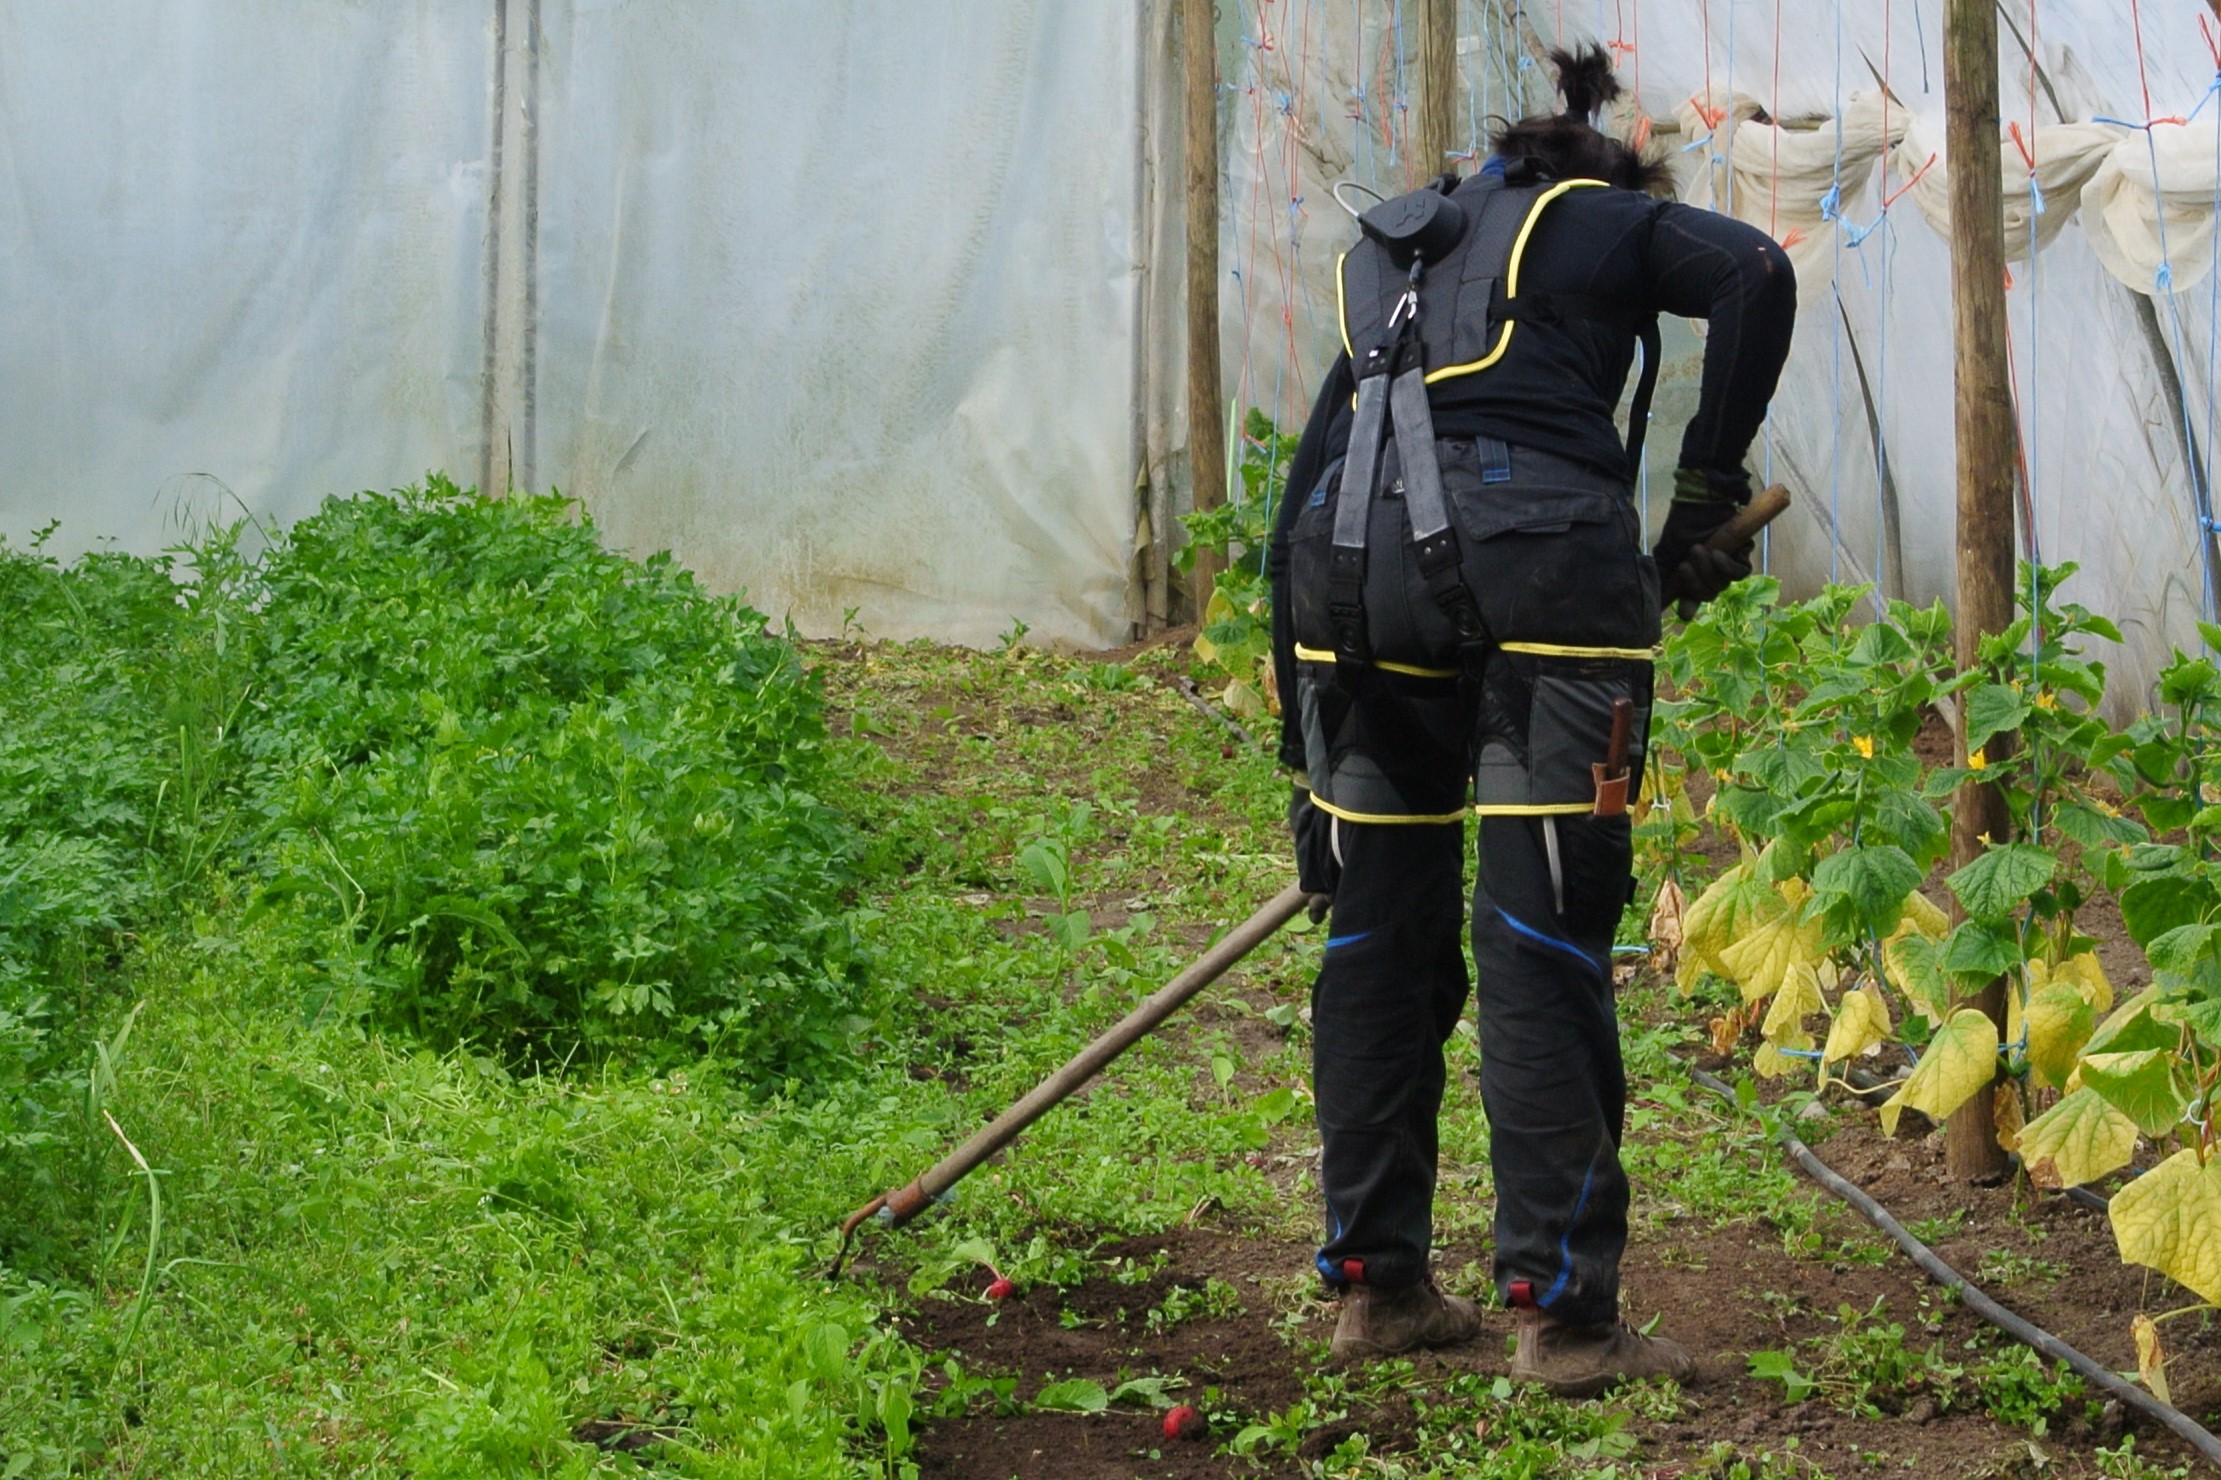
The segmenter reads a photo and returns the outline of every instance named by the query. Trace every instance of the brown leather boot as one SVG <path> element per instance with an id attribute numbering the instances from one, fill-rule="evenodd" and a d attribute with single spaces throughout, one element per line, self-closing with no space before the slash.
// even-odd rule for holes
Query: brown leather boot
<path id="1" fill-rule="evenodd" d="M 1639 1333 L 1622 1322 L 1577 1325 L 1565 1323 L 1539 1311 L 1522 1310 L 1517 1313 L 1517 1338 L 1510 1374 L 1515 1381 L 1539 1383 L 1555 1396 L 1572 1399 L 1593 1397 L 1622 1382 L 1664 1376 L 1683 1383 L 1696 1373 L 1695 1357 L 1679 1343 Z"/>
<path id="2" fill-rule="evenodd" d="M 1429 1280 L 1413 1286 L 1388 1290 L 1361 1285 L 1348 1286 L 1342 1298 L 1341 1311 L 1331 1343 L 1330 1360 L 1337 1365 L 1370 1361 L 1419 1349 L 1450 1346 L 1472 1341 L 1482 1333 L 1481 1315 L 1472 1301 L 1444 1294 Z"/>

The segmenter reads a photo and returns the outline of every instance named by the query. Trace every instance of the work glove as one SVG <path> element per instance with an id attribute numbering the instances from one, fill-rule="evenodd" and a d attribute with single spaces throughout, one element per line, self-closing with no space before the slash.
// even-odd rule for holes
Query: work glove
<path id="1" fill-rule="evenodd" d="M 1318 898 L 1330 898 L 1338 885 L 1341 869 L 1334 856 L 1332 833 L 1332 816 L 1314 805 L 1308 788 L 1296 784 L 1292 790 L 1287 816 L 1294 847 L 1299 887 Z"/>
<path id="2" fill-rule="evenodd" d="M 1752 541 L 1724 551 L 1705 548 L 1705 541 L 1740 511 L 1742 501 L 1732 497 L 1701 469 L 1682 468 L 1676 473 L 1676 495 L 1652 553 L 1661 579 L 1661 599 L 1668 605 L 1680 602 L 1683 619 L 1693 616 L 1696 604 L 1719 596 L 1728 586 L 1751 574 Z M 1742 491 L 1747 500 L 1747 483 Z"/>

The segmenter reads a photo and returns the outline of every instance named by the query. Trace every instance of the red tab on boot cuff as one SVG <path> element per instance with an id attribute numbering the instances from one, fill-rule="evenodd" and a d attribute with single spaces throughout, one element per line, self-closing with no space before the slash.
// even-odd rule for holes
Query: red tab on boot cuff
<path id="1" fill-rule="evenodd" d="M 1511 1281 L 1508 1287 L 1508 1302 L 1516 1309 L 1537 1309 L 1532 1282 L 1525 1280 Z"/>
<path id="2" fill-rule="evenodd" d="M 1345 1281 L 1361 1285 L 1366 1283 L 1365 1268 L 1364 1261 L 1357 1259 L 1346 1259 L 1341 1262 L 1341 1268 Z"/>

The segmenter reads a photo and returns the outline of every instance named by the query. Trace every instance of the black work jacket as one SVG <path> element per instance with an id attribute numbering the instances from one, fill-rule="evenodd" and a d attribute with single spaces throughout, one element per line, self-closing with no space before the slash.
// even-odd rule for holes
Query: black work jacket
<path id="1" fill-rule="evenodd" d="M 1748 499 L 1749 479 L 1742 465 L 1764 416 L 1790 345 L 1796 305 L 1793 269 L 1781 247 L 1763 232 L 1724 215 L 1620 188 L 1573 190 L 1550 205 L 1536 225 L 1522 267 L 1521 291 L 1594 298 L 1624 306 L 1630 316 L 1666 314 L 1709 321 L 1699 405 L 1684 434 L 1679 466 L 1700 470 L 1722 498 Z M 1600 319 L 1570 318 L 1555 323 L 1522 323 L 1503 360 L 1486 372 L 1440 382 L 1430 393 L 1436 435 L 1448 439 L 1483 436 L 1564 455 L 1631 481 L 1623 440 L 1613 418 L 1635 356 L 1635 339 L 1626 329 Z M 1283 701 L 1294 694 L 1293 632 L 1289 624 L 1287 541 L 1294 515 L 1348 443 L 1354 382 L 1347 354 L 1338 356 L 1322 386 L 1294 456 L 1270 546 L 1275 664 Z M 1291 704 L 1284 704 L 1281 759 L 1300 770 L 1305 759 Z"/>

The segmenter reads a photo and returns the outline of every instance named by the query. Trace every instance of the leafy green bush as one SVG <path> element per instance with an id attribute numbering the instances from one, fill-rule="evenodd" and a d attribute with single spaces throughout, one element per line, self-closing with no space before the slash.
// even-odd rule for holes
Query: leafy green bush
<path id="1" fill-rule="evenodd" d="M 423 489 L 330 500 L 267 555 L 261 566 L 255 695 L 243 731 L 249 805 L 260 821 L 251 856 L 272 903 L 304 923 L 315 968 L 310 1011 L 360 1010 L 433 1039 L 540 1057 L 617 1049 L 709 1050 L 769 1079 L 843 1049 L 859 962 L 841 907 L 851 840 L 839 817 L 815 797 L 824 732 L 818 688 L 755 611 L 705 592 L 665 555 L 638 563 L 603 550 L 575 506 L 555 496 L 483 501 L 435 478 Z"/>
<path id="2" fill-rule="evenodd" d="M 149 857 L 165 787 L 162 653 L 183 647 L 185 616 L 166 562 L 98 554 L 65 569 L 43 552 L 43 538 L 25 553 L 0 547 L 0 610 L 7 614 L 5 643 L 0 643 L 0 1169 L 10 1170 L 7 1154 L 52 1141 L 66 1105 L 82 1086 L 72 1036 L 56 1027 L 88 1017 L 107 964 L 145 912 L 159 883 Z"/>

